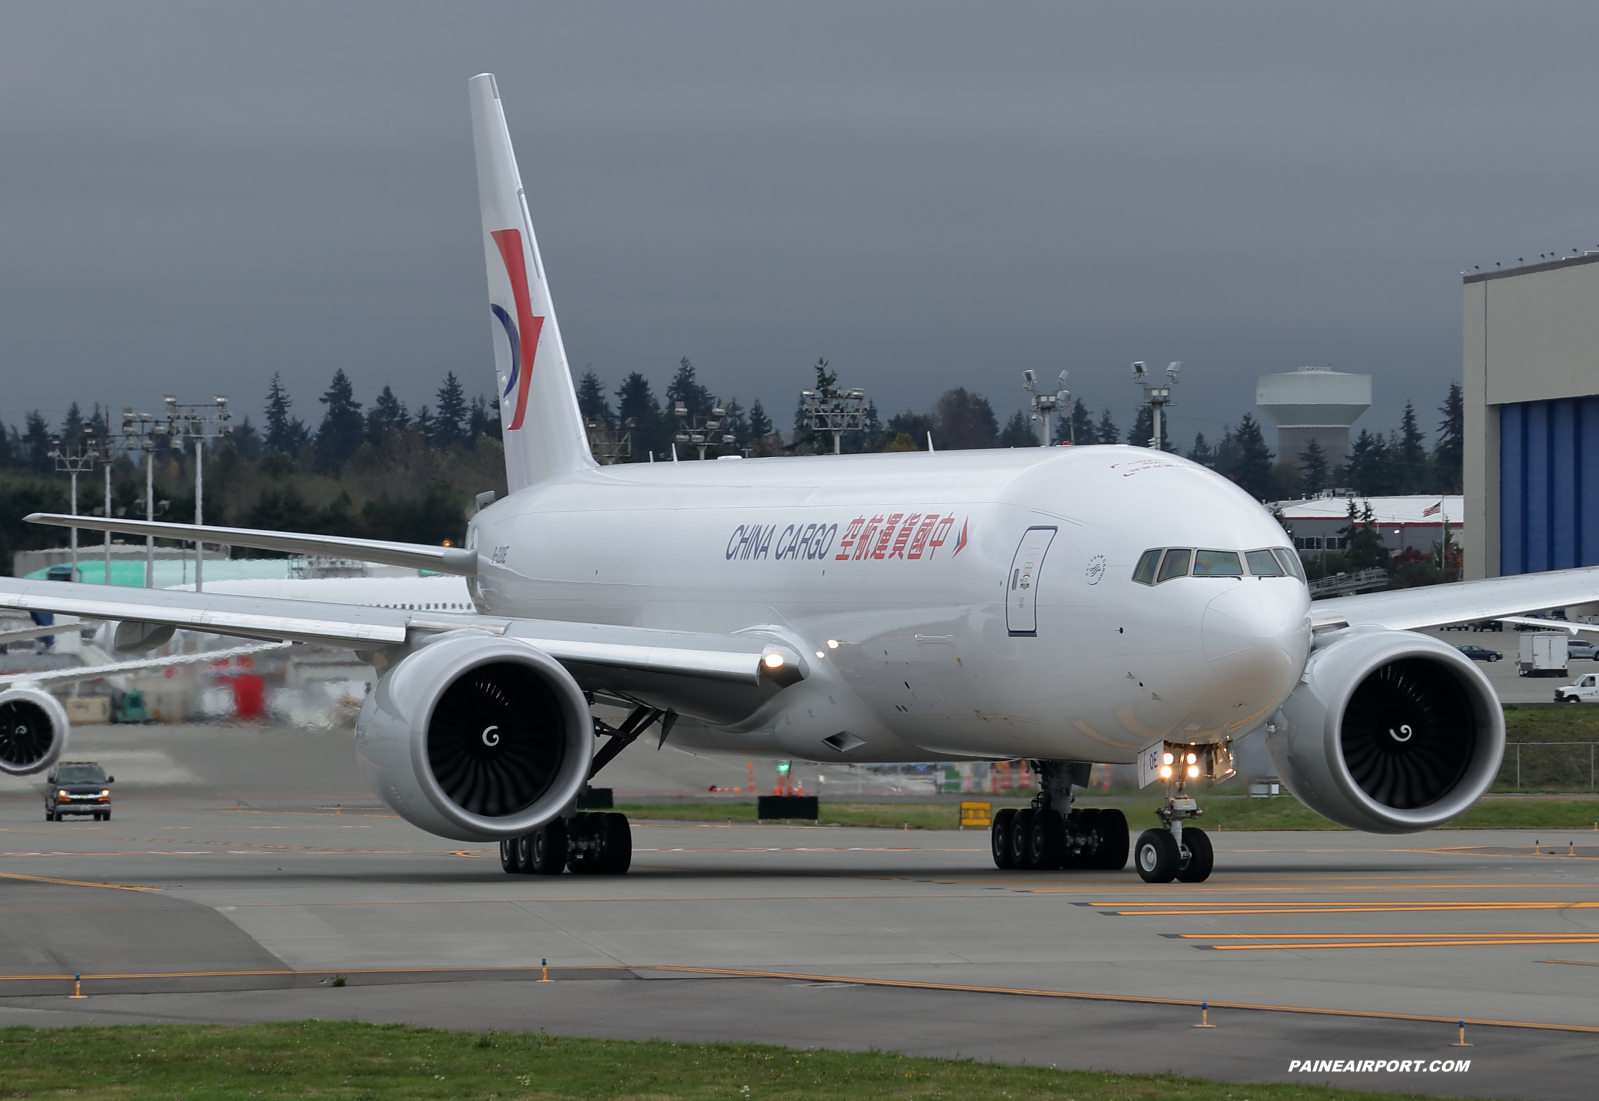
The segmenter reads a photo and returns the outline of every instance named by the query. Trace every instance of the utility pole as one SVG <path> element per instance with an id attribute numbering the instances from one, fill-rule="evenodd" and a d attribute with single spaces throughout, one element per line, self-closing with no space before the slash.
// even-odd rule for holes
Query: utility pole
<path id="1" fill-rule="evenodd" d="M 826 431 L 834 436 L 834 455 L 841 454 L 841 438 L 844 431 L 869 429 L 870 425 L 870 411 L 866 399 L 866 391 L 861 388 L 823 388 L 802 390 L 801 410 L 806 416 L 806 426 L 814 431 Z"/>
<path id="2" fill-rule="evenodd" d="M 1173 403 L 1170 395 L 1171 389 L 1179 380 L 1181 361 L 1172 361 L 1166 371 L 1168 381 L 1164 384 L 1158 384 L 1153 381 L 1143 361 L 1132 363 L 1134 382 L 1144 390 L 1144 398 L 1141 404 L 1151 407 L 1153 433 L 1148 446 L 1160 450 L 1163 444 L 1162 413 L 1165 407 Z"/>
<path id="3" fill-rule="evenodd" d="M 95 444 L 95 426 L 91 423 L 84 427 L 81 440 L 70 450 L 64 450 L 62 440 L 58 437 L 51 437 L 52 450 L 47 454 L 54 460 L 55 470 L 68 472 L 70 477 L 70 515 L 78 516 L 78 476 L 80 472 L 91 470 L 99 458 Z M 71 565 L 71 579 L 76 582 L 79 578 L 79 529 L 73 526 L 70 531 Z"/>
<path id="4" fill-rule="evenodd" d="M 195 507 L 194 524 L 198 527 L 203 526 L 203 457 L 207 440 L 229 435 L 231 414 L 227 409 L 228 397 L 216 394 L 211 403 L 179 404 L 175 396 L 168 395 L 164 397 L 168 421 L 168 436 L 180 440 L 195 440 Z M 195 539 L 196 565 L 196 593 L 203 590 L 203 539 Z"/>
<path id="5" fill-rule="evenodd" d="M 1038 393 L 1035 371 L 1024 370 L 1024 390 L 1029 396 L 1030 403 L 1034 411 L 1033 419 L 1042 421 L 1044 432 L 1041 446 L 1048 447 L 1052 444 L 1051 425 L 1051 414 L 1064 407 L 1069 412 L 1072 398 L 1070 392 L 1064 388 L 1069 373 L 1064 370 L 1060 372 L 1058 378 L 1059 388 L 1053 393 Z"/>

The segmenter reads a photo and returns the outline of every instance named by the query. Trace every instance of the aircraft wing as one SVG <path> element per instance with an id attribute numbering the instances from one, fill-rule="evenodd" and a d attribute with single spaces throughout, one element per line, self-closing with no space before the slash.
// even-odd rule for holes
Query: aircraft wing
<path id="1" fill-rule="evenodd" d="M 1317 600 L 1312 603 L 1310 611 L 1313 627 L 1334 627 L 1372 625 L 1401 630 L 1417 629 L 1483 619 L 1499 619 L 1527 612 L 1599 602 L 1599 568 L 1591 567 L 1461 582 Z"/>
<path id="2" fill-rule="evenodd" d="M 631 682 L 652 683 L 663 677 L 759 685 L 792 683 L 807 673 L 802 657 L 791 648 L 758 636 L 668 631 L 620 625 L 594 624 L 408 610 L 204 592 L 144 589 L 25 579 L 0 579 L 0 609 L 68 614 L 86 618 L 148 623 L 254 639 L 321 643 L 369 651 L 418 643 L 429 634 L 466 629 L 523 639 L 570 667 L 581 685 L 628 692 Z"/>
<path id="3" fill-rule="evenodd" d="M 19 684 L 38 686 L 68 684 L 147 670 L 190 664 L 206 664 L 286 648 L 290 643 L 267 643 L 199 653 L 142 659 L 101 665 L 11 674 L 0 676 L 0 689 L 9 688 Z"/>
<path id="4" fill-rule="evenodd" d="M 328 555 L 397 566 L 470 576 L 476 574 L 476 551 L 441 546 L 260 530 L 62 514 L 34 513 L 24 517 L 27 522 L 51 526 L 152 536 L 158 538 L 208 542 L 291 553 Z"/>

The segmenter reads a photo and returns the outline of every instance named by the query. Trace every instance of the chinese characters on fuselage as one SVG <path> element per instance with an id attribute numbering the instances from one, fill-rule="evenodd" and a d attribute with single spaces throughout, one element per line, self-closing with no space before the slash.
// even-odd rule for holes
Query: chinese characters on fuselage
<path id="1" fill-rule="evenodd" d="M 744 524 L 734 530 L 725 549 L 726 560 L 826 560 L 837 561 L 930 560 L 948 540 L 956 519 L 952 514 L 894 512 L 853 518 L 845 526 L 841 537 L 838 523 L 789 524 L 780 529 L 778 524 Z M 965 546 L 967 532 L 964 523 L 952 555 Z"/>

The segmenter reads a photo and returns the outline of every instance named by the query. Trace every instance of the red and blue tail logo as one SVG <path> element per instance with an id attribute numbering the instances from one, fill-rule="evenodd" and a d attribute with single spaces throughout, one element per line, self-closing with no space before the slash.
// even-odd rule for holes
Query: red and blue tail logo
<path id="1" fill-rule="evenodd" d="M 501 403 L 502 416 L 514 390 L 516 395 L 508 424 L 508 430 L 520 429 L 524 420 L 531 377 L 544 318 L 532 313 L 521 235 L 518 229 L 506 229 L 491 232 L 500 252 L 512 287 L 517 318 L 513 319 L 501 306 L 491 303 L 491 311 L 504 328 L 510 345 L 511 365 Z"/>

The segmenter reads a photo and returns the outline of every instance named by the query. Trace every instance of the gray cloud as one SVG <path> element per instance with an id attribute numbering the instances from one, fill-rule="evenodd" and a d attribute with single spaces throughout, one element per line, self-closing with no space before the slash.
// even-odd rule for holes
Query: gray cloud
<path id="1" fill-rule="evenodd" d="M 1584 6 L 1432 4 L 805 5 L 145 5 L 11 5 L 0 22 L 0 417 L 38 407 L 57 420 L 69 400 L 148 407 L 169 390 L 194 400 L 222 390 L 257 417 L 268 374 L 281 369 L 305 418 L 335 367 L 347 369 L 365 400 L 385 383 L 420 404 L 448 368 L 487 391 L 490 359 L 464 81 L 479 70 L 498 74 L 574 368 L 591 364 L 612 386 L 634 368 L 663 384 L 679 356 L 690 355 L 714 390 L 786 413 L 818 354 L 891 410 L 926 407 L 948 385 L 973 385 L 1010 410 L 1022 369 L 1071 370 L 1074 390 L 1127 424 L 1134 401 L 1127 362 L 1185 360 L 1174 431 L 1213 435 L 1252 404 L 1254 375 L 1315 362 L 1376 375 L 1375 427 L 1393 425 L 1407 396 L 1430 413 L 1460 369 L 1460 269 L 1595 242 L 1590 53 L 1599 13 Z"/>

